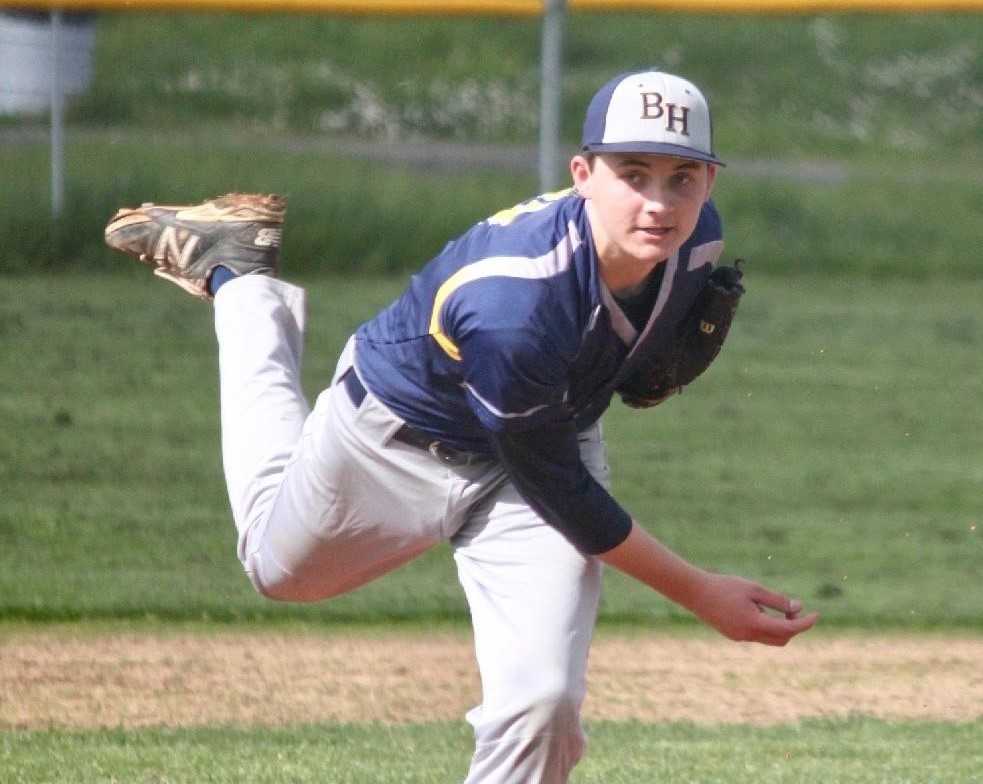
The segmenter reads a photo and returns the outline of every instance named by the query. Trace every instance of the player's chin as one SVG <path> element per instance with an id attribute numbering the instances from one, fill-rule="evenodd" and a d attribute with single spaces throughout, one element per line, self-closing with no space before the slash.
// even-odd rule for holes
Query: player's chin
<path id="1" fill-rule="evenodd" d="M 667 258 L 672 255 L 678 250 L 682 243 L 676 241 L 675 232 L 669 232 L 658 235 L 643 232 L 636 238 L 634 255 L 641 260 L 658 262 Z"/>

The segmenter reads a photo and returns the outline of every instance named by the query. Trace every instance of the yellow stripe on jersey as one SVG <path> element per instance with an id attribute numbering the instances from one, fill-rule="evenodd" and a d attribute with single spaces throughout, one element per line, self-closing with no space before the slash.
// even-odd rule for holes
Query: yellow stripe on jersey
<path id="1" fill-rule="evenodd" d="M 538 211 L 567 196 L 572 192 L 573 187 L 542 194 L 532 199 L 502 210 L 488 218 L 488 222 L 495 225 L 504 226 L 513 222 L 515 218 L 521 215 Z"/>
<path id="2" fill-rule="evenodd" d="M 459 270 L 445 281 L 436 292 L 429 328 L 429 333 L 449 356 L 456 361 L 461 361 L 461 356 L 458 347 L 442 331 L 440 321 L 441 310 L 446 299 L 461 285 L 468 280 L 472 267 L 468 266 Z"/>
<path id="3" fill-rule="evenodd" d="M 499 256 L 482 259 L 460 269 L 448 278 L 438 289 L 435 296 L 429 327 L 429 333 L 447 355 L 456 361 L 462 361 L 460 349 L 443 331 L 441 321 L 443 307 L 448 298 L 464 284 L 488 277 L 506 277 L 528 279 L 544 279 L 564 272 L 569 266 L 571 258 L 583 241 L 572 221 L 567 226 L 568 232 L 553 249 L 538 258 Z"/>

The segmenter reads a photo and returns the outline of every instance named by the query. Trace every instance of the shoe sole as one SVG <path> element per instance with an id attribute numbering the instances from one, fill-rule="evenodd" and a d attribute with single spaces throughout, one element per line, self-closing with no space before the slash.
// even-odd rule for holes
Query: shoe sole
<path id="1" fill-rule="evenodd" d="M 130 225 L 154 220 L 154 216 L 147 214 L 148 209 L 172 213 L 176 220 L 207 223 L 255 222 L 283 224 L 285 213 L 285 200 L 275 195 L 263 196 L 241 196 L 237 194 L 230 194 L 195 206 L 181 205 L 158 205 L 149 201 L 136 208 L 122 208 L 111 218 L 106 228 L 107 239 L 112 232 Z"/>

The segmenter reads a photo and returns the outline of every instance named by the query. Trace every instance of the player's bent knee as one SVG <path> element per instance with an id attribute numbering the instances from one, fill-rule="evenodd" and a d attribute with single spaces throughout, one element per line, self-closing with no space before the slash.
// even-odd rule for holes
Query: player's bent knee
<path id="1" fill-rule="evenodd" d="M 321 586 L 313 585 L 310 581 L 302 579 L 278 569 L 264 568 L 264 561 L 258 557 L 248 558 L 244 565 L 244 570 L 253 587 L 258 594 L 273 601 L 297 603 L 309 603 L 322 600 L 332 595 Z"/>
<path id="2" fill-rule="evenodd" d="M 257 593 L 265 598 L 275 601 L 283 602 L 304 603 L 317 601 L 320 597 L 310 595 L 310 591 L 296 580 L 285 580 L 269 584 L 262 582 L 253 574 L 247 572 L 250 581 Z"/>

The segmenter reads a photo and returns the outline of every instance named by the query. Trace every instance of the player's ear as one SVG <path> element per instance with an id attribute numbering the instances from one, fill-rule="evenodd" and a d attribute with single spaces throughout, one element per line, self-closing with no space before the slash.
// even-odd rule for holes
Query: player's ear
<path id="1" fill-rule="evenodd" d="M 707 186 L 706 199 L 710 199 L 714 185 L 718 167 L 712 164 L 707 164 Z"/>
<path id="2" fill-rule="evenodd" d="M 577 154 L 570 160 L 570 170 L 574 186 L 579 194 L 586 198 L 590 198 L 590 184 L 592 169 L 590 162 L 585 156 Z"/>

